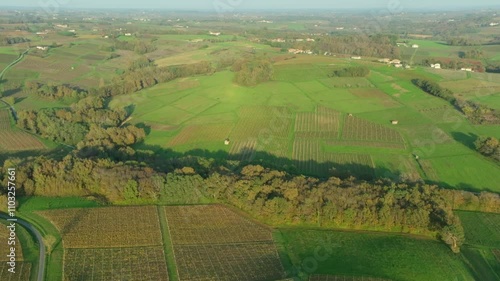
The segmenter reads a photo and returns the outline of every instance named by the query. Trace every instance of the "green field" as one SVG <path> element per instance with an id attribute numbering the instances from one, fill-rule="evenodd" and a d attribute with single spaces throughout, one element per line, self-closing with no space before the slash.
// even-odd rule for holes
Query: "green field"
<path id="1" fill-rule="evenodd" d="M 346 276 L 358 276 L 382 278 L 393 280 L 409 280 L 413 281 L 424 280 L 475 280 L 464 261 L 458 255 L 454 255 L 446 246 L 435 241 L 389 234 L 373 233 L 305 230 L 282 229 L 276 236 L 277 241 L 282 241 L 295 268 L 306 274 L 322 274 Z"/>
<path id="2" fill-rule="evenodd" d="M 109 104 L 112 108 L 134 107 L 132 123 L 149 125 L 151 132 L 141 146 L 156 149 L 171 149 L 175 152 L 188 153 L 192 150 L 202 149 L 212 157 L 226 157 L 239 160 L 253 160 L 262 159 L 279 167 L 294 165 L 300 173 L 322 177 L 334 175 L 341 176 L 350 171 L 359 177 L 402 176 L 414 179 L 422 179 L 448 187 L 475 190 L 500 190 L 496 184 L 500 178 L 500 167 L 479 155 L 470 148 L 476 136 L 487 134 L 497 135 L 500 126 L 473 126 L 456 109 L 440 99 L 426 94 L 411 83 L 412 78 L 425 76 L 434 78 L 439 75 L 420 69 L 407 71 L 367 64 L 374 70 L 367 78 L 327 78 L 328 74 L 339 65 L 348 65 L 348 61 L 338 58 L 298 56 L 297 58 L 276 63 L 274 81 L 251 88 L 238 86 L 232 82 L 233 72 L 224 71 L 208 76 L 186 78 L 155 86 L 137 93 L 114 97 Z M 465 77 L 455 87 L 466 85 L 469 78 Z M 419 156 L 423 163 L 411 160 L 414 154 Z M 231 142 L 228 146 L 223 145 L 224 138 L 230 138 Z M 483 84 L 474 84 L 467 89 L 475 89 Z M 391 125 L 391 120 L 398 120 L 398 125 Z"/>
<path id="3" fill-rule="evenodd" d="M 459 211 L 461 212 L 457 212 L 462 222 L 465 231 L 466 247 L 463 251 L 464 256 L 473 267 L 477 276 L 479 276 L 479 280 L 500 280 L 500 256 L 494 256 L 500 254 L 500 214 L 495 214 Z"/>

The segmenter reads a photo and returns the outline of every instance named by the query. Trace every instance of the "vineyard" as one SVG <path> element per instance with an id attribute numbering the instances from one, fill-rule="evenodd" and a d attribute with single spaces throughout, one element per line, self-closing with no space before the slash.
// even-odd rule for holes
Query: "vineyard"
<path id="1" fill-rule="evenodd" d="M 462 212 L 457 212 L 463 225 L 465 232 L 465 239 L 467 244 L 485 246 L 495 248 L 500 248 L 500 214 L 483 213 L 473 212 L 464 212 L 460 211 Z"/>
<path id="2" fill-rule="evenodd" d="M 369 121 L 355 117 L 356 116 L 350 116 L 346 118 L 344 128 L 342 134 L 342 139 L 347 140 L 355 140 L 368 141 L 383 142 L 400 143 L 404 144 L 404 141 L 400 134 L 395 130 L 391 129 L 379 124 L 373 123 Z"/>
<path id="3" fill-rule="evenodd" d="M 10 130 L 11 126 L 10 125 L 10 113 L 8 109 L 0 109 L 0 131 Z"/>
<path id="4" fill-rule="evenodd" d="M 27 133 L 13 129 L 10 122 L 10 114 L 9 110 L 5 109 L 0 109 L 0 150 L 18 151 L 23 150 L 36 150 L 45 148 L 44 144 L 40 142 L 37 138 Z"/>
<path id="5" fill-rule="evenodd" d="M 309 278 L 309 281 L 390 281 L 389 279 L 385 279 L 369 277 L 361 277 L 345 276 L 341 276 L 321 275 L 314 275 Z"/>
<path id="6" fill-rule="evenodd" d="M 265 151 L 278 157 L 286 157 L 288 150 L 288 139 L 293 121 L 291 113 L 285 108 L 281 107 L 272 107 L 263 106 L 259 107 L 244 107 L 240 109 L 239 114 L 240 118 L 230 135 L 231 145 L 230 154 L 238 160 L 250 160 L 255 151 Z"/>
<path id="7" fill-rule="evenodd" d="M 60 232 L 63 238 L 65 248 L 99 248 L 118 247 L 149 246 L 162 245 L 162 240 L 159 225 L 159 219 L 156 209 L 151 206 L 146 207 L 118 207 L 104 208 L 82 209 L 71 209 L 61 210 L 41 211 L 38 213 L 49 219 L 57 228 Z"/>
<path id="8" fill-rule="evenodd" d="M 314 175 L 331 175 L 340 176 L 349 173 L 353 173 L 362 177 L 372 177 L 374 172 L 371 156 L 364 154 L 330 153 L 321 151 L 321 144 L 319 140 L 295 139 L 293 150 L 293 159 L 297 169 L 303 173 Z"/>
<path id="9" fill-rule="evenodd" d="M 339 133 L 340 113 L 330 109 L 322 107 L 318 107 L 316 112 L 312 113 L 306 112 L 297 114 L 295 124 L 295 133 L 296 137 L 313 138 L 337 138 Z"/>
<path id="10" fill-rule="evenodd" d="M 327 141 L 327 144 L 331 146 L 346 146 L 367 147 L 384 148 L 397 149 L 406 149 L 405 144 L 403 143 L 399 143 L 377 142 L 370 141 L 340 140 L 334 140 L 332 141 Z"/>
<path id="11" fill-rule="evenodd" d="M 262 242 L 260 243 L 232 244 L 212 245 L 208 244 L 204 245 L 178 245 L 174 246 L 177 266 L 181 280 L 224 280 L 228 281 L 239 280 L 275 280 L 283 277 L 281 264 L 274 245 L 272 242 Z"/>
<path id="12" fill-rule="evenodd" d="M 209 125 L 195 125 L 189 126 L 183 129 L 168 145 L 174 146 L 190 143 L 217 141 L 221 143 L 228 137 L 230 133 L 232 128 L 232 124 L 211 124 Z"/>
<path id="13" fill-rule="evenodd" d="M 65 280 L 86 280 L 91 281 L 96 280 L 123 280 L 158 281 L 168 281 L 168 276 L 165 257 L 163 247 L 159 246 L 155 247 L 112 248 L 100 249 L 65 249 L 65 266 L 64 268 Z"/>
<path id="14" fill-rule="evenodd" d="M 173 245 L 179 279 L 184 280 L 274 280 L 284 277 L 284 270 L 282 266 L 275 246 L 272 241 L 271 230 L 266 227 L 253 222 L 222 206 L 215 205 L 207 206 L 170 206 L 165 208 L 171 240 Z"/>
<path id="15" fill-rule="evenodd" d="M 6 256 L 9 254 L 9 247 L 7 244 L 8 239 L 10 232 L 6 227 L 6 225 L 2 224 L 0 224 L 0 241 L 5 241 L 5 243 L 0 243 L 0 264 L 2 260 L 3 261 L 7 261 L 10 259 Z M 16 246 L 17 244 L 16 258 L 19 262 L 23 260 L 23 255 L 22 250 L 20 246 L 21 244 L 17 236 L 16 237 Z"/>
<path id="16" fill-rule="evenodd" d="M 17 261 L 16 264 L 16 272 L 13 274 L 7 270 L 11 267 L 4 262 L 0 263 L 0 280 L 5 281 L 25 281 L 30 280 L 31 267 L 31 263 L 27 262 L 23 262 Z"/>
<path id="17" fill-rule="evenodd" d="M 496 258 L 499 263 L 500 263 L 500 249 L 496 249 L 492 250 L 492 251 Z"/>

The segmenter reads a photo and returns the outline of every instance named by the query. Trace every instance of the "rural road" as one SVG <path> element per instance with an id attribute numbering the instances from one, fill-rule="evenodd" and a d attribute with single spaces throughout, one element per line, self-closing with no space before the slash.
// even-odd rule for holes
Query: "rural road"
<path id="1" fill-rule="evenodd" d="M 46 253 L 46 249 L 43 240 L 42 236 L 39 231 L 35 228 L 29 223 L 19 218 L 17 218 L 17 222 L 16 223 L 23 226 L 34 235 L 38 241 L 39 247 L 39 260 L 37 274 L 37 281 L 43 281 L 44 279 L 45 267 Z M 5 219 L 11 219 L 11 217 L 6 214 L 2 213 L 0 213 L 0 218 Z"/>
<path id="2" fill-rule="evenodd" d="M 0 80 L 1 82 L 2 78 L 6 71 L 10 70 L 8 69 L 10 68 L 21 61 L 28 52 L 29 52 L 30 48 L 29 48 L 22 53 L 20 55 L 17 59 L 4 68 L 0 73 Z M 17 121 L 17 114 L 14 107 L 2 100 L 0 100 L 2 102 L 8 106 L 9 106 L 10 110 L 11 110 L 14 117 L 14 120 Z"/>

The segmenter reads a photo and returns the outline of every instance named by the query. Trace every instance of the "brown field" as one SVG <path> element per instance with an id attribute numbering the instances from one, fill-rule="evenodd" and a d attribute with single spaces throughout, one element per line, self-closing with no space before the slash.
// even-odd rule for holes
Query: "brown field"
<path id="1" fill-rule="evenodd" d="M 35 150 L 46 149 L 45 145 L 41 142 L 35 137 L 27 133 L 20 131 L 16 131 L 8 130 L 6 131 L 0 131 L 0 150 L 16 151 L 25 150 Z"/>
<path id="2" fill-rule="evenodd" d="M 8 109 L 0 109 L 0 130 L 4 131 L 5 130 L 10 130 L 11 127 L 10 122 L 10 113 Z"/>
<path id="3" fill-rule="evenodd" d="M 229 135 L 232 129 L 233 124 L 207 124 L 205 125 L 192 125 L 184 128 L 169 144 L 171 146 L 180 145 L 182 144 L 215 141 L 218 141 L 222 143 Z"/>
<path id="4" fill-rule="evenodd" d="M 254 222 L 221 205 L 209 205 L 207 206 L 171 206 L 165 207 L 169 231 L 174 250 L 179 280 L 225 280 L 229 281 L 238 280 L 276 280 L 284 277 L 284 270 L 272 238 L 271 230 L 267 227 Z"/>
<path id="5" fill-rule="evenodd" d="M 283 269 L 276 248 L 272 242 L 261 242 L 259 243 L 235 244 L 209 245 L 178 245 L 174 246 L 178 272 L 180 281 L 189 280 L 202 280 L 239 281 L 274 280 L 283 278 Z"/>
<path id="6" fill-rule="evenodd" d="M 164 251 L 162 246 L 156 247 L 113 248 L 99 249 L 66 249 L 64 261 L 64 280 L 71 281 L 75 280 L 98 281 L 114 280 L 143 281 L 168 281 L 168 276 Z"/>
<path id="7" fill-rule="evenodd" d="M 16 269 L 14 274 L 8 271 L 9 267 L 5 262 L 1 262 L 0 265 L 0 280 L 5 281 L 25 281 L 30 280 L 31 267 L 31 263 L 27 262 L 23 262 L 17 261 L 16 264 Z"/>
<path id="8" fill-rule="evenodd" d="M 144 207 L 118 207 L 83 209 L 72 209 L 43 211 L 37 212 L 51 221 L 61 233 L 65 248 L 99 248 L 122 247 L 145 246 L 153 246 L 162 245 L 162 239 L 160 231 L 159 220 L 156 208 L 152 206 Z"/>
<path id="9" fill-rule="evenodd" d="M 165 207 L 165 211 L 167 216 L 171 237 L 172 243 L 176 245 L 205 244 L 220 244 L 250 242 L 261 241 L 272 241 L 271 230 L 252 221 L 245 218 L 231 210 L 225 207 L 217 205 L 207 205 L 205 206 L 173 206 Z"/>
<path id="10" fill-rule="evenodd" d="M 349 276 L 343 276 L 323 275 L 312 275 L 309 279 L 309 281 L 390 281 L 390 279 L 386 279 L 370 277 Z"/>
<path id="11" fill-rule="evenodd" d="M 10 247 L 7 243 L 10 233 L 10 232 L 6 227 L 6 225 L 0 223 L 0 261 L 7 261 L 10 259 L 6 256 L 10 253 L 9 249 Z M 18 261 L 22 261 L 23 259 L 22 246 L 20 242 L 16 236 L 16 260 Z M 3 264 L 3 262 L 0 263 Z M 1 273 L 0 276 L 2 276 Z"/>

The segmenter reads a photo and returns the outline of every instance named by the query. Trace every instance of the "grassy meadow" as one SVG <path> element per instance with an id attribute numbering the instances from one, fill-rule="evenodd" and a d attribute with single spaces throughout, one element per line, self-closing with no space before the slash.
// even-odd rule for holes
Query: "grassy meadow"
<path id="1" fill-rule="evenodd" d="M 274 80 L 251 88 L 239 86 L 232 82 L 234 73 L 228 71 L 218 72 L 213 75 L 186 78 L 155 86 L 137 93 L 114 97 L 109 104 L 114 108 L 130 107 L 134 109 L 131 122 L 148 127 L 149 134 L 141 148 L 168 150 L 175 154 L 202 150 L 205 155 L 240 160 L 263 160 L 279 165 L 291 165 L 304 174 L 324 177 L 333 175 L 342 176 L 352 172 L 363 178 L 384 177 L 417 180 L 421 179 L 447 187 L 474 190 L 499 191 L 497 183 L 500 178 L 500 167 L 471 150 L 475 138 L 481 135 L 498 135 L 499 126 L 474 126 L 449 104 L 418 89 L 410 81 L 415 77 L 427 77 L 447 83 L 452 75 L 456 87 L 467 84 L 470 78 L 456 74 L 434 72 L 424 68 L 401 70 L 366 61 L 355 62 L 370 67 L 371 75 L 363 78 L 328 78 L 328 74 L 336 68 L 354 64 L 348 59 L 301 55 L 275 63 Z M 231 140 L 230 146 L 223 145 L 226 138 Z M 399 120 L 399 125 L 391 125 L 391 120 Z M 499 85 L 496 80 L 487 83 Z"/>

